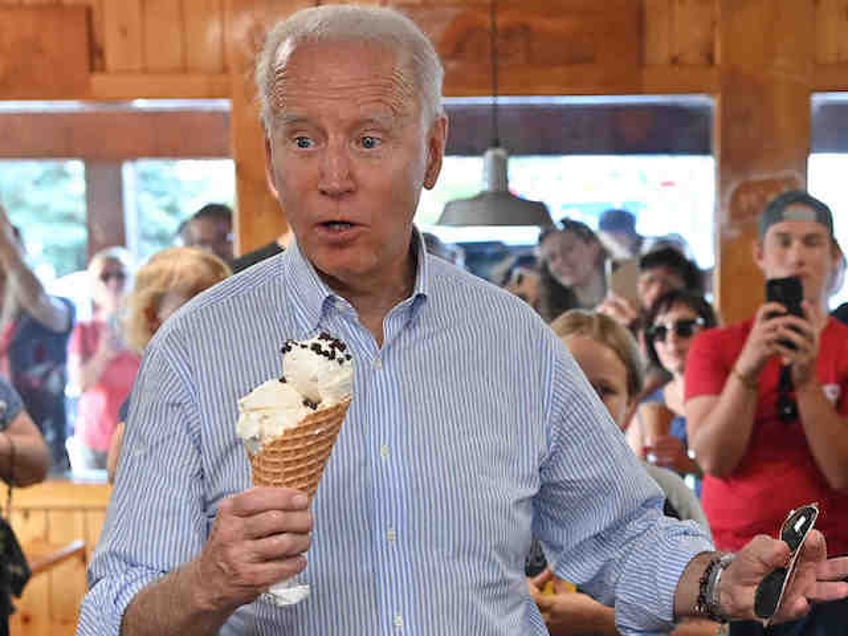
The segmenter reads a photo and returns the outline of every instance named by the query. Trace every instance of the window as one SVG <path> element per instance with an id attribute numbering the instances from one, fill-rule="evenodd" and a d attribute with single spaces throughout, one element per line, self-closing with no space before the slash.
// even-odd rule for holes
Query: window
<path id="1" fill-rule="evenodd" d="M 87 238 L 86 219 L 85 178 L 83 161 L 74 160 L 1 160 L 0 165 L 0 201 L 6 209 L 12 223 L 20 229 L 27 254 L 27 260 L 41 280 L 47 282 L 85 267 Z"/>
<path id="2" fill-rule="evenodd" d="M 228 159 L 202 159 L 162 160 L 141 159 L 124 163 L 124 185 L 128 247 L 140 264 L 157 251 L 175 245 L 176 234 L 181 223 L 206 203 L 222 203 L 232 206 L 235 199 L 235 174 L 233 161 Z"/>

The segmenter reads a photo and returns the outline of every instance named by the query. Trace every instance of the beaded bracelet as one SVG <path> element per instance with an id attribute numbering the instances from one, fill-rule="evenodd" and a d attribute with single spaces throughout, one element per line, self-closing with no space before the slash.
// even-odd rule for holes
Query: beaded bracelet
<path id="1" fill-rule="evenodd" d="M 719 583 L 723 572 L 735 558 L 735 554 L 727 554 L 723 555 L 715 554 L 710 559 L 699 579 L 699 592 L 693 610 L 696 615 L 702 616 L 719 623 L 726 623 L 731 619 L 721 608 L 718 597 Z"/>

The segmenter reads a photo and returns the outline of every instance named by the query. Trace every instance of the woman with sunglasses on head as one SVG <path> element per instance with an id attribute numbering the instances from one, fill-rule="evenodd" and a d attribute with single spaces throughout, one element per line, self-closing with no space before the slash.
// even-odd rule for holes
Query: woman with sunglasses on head
<path id="1" fill-rule="evenodd" d="M 545 229 L 540 236 L 538 248 L 540 266 L 539 299 L 538 310 L 545 321 L 550 322 L 565 311 L 572 309 L 594 309 L 603 301 L 607 291 L 604 272 L 604 264 L 608 254 L 596 234 L 585 223 L 564 217 L 557 227 Z"/>
<path id="2" fill-rule="evenodd" d="M 92 320 L 78 322 L 73 331 L 69 345 L 69 376 L 71 385 L 79 391 L 79 398 L 74 439 L 69 449 L 73 469 L 105 469 L 108 449 L 117 424 L 119 407 L 128 395 L 140 364 L 140 357 L 125 344 L 120 325 L 120 313 L 129 284 L 129 256 L 123 248 L 111 247 L 97 252 L 91 259 L 87 267 L 92 287 Z"/>
<path id="3" fill-rule="evenodd" d="M 700 496 L 700 480 L 701 470 L 688 448 L 684 407 L 684 373 L 689 350 L 694 336 L 699 332 L 716 326 L 717 322 L 713 308 L 703 297 L 683 290 L 673 290 L 657 298 L 646 314 L 645 342 L 650 361 L 670 374 L 671 380 L 644 399 L 642 404 L 660 404 L 670 411 L 670 425 L 667 433 L 649 435 L 645 425 L 646 408 L 637 410 L 627 434 L 630 445 L 641 458 L 657 465 L 671 469 L 684 476 L 692 475 L 695 480 L 695 490 Z"/>

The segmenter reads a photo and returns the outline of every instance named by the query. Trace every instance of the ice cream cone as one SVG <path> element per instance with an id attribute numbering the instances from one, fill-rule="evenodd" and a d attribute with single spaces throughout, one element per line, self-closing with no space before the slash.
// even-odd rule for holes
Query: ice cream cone
<path id="1" fill-rule="evenodd" d="M 349 397 L 331 407 L 320 409 L 304 418 L 294 427 L 284 430 L 280 435 L 265 442 L 255 454 L 250 455 L 253 483 L 257 486 L 273 486 L 294 488 L 305 492 L 311 497 L 315 493 L 351 401 Z"/>

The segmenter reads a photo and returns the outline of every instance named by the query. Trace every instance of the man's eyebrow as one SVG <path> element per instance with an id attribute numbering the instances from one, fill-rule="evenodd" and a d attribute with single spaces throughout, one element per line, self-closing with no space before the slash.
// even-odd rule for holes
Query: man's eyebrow
<path id="1" fill-rule="evenodd" d="M 309 119 L 305 116 L 298 114 L 278 114 L 274 119 L 278 125 L 287 126 L 309 123 Z"/>

